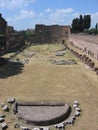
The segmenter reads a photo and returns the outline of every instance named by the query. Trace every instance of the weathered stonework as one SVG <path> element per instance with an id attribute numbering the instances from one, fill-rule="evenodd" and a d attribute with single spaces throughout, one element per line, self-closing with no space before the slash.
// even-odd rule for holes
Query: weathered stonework
<path id="1" fill-rule="evenodd" d="M 90 41 L 82 40 L 80 38 L 80 40 L 76 38 L 77 39 L 74 38 L 70 39 L 72 38 L 69 39 L 70 45 L 71 45 L 80 50 L 83 52 L 85 52 L 87 55 L 92 57 L 93 58 L 97 59 L 98 61 L 98 44 L 94 43 Z M 78 34 L 77 33 L 77 35 L 78 35 Z M 82 35 L 81 34 L 81 36 L 82 36 Z M 93 39 L 94 39 L 94 38 L 93 37 Z"/>
<path id="2" fill-rule="evenodd" d="M 18 114 L 15 115 L 19 118 L 17 119 L 23 122 L 31 125 L 44 126 L 51 125 L 62 122 L 63 121 L 68 118 L 71 112 L 71 108 L 68 104 L 62 103 L 54 103 L 56 102 L 51 103 L 43 102 L 38 103 L 34 103 L 30 102 L 32 103 L 16 103 L 14 107 L 14 112 Z"/>
<path id="3" fill-rule="evenodd" d="M 6 51 L 8 51 L 21 45 L 24 44 L 24 40 L 25 41 L 23 33 L 19 32 L 17 32 L 13 29 L 15 28 L 11 26 L 7 26 L 6 33 Z"/>
<path id="4" fill-rule="evenodd" d="M 7 23 L 5 19 L 1 17 L 3 16 L 0 14 L 0 54 L 3 54 L 5 52 L 6 46 L 6 31 Z"/>
<path id="5" fill-rule="evenodd" d="M 7 22 L 6 21 L 3 17 L 2 19 L 2 15 L 0 13 L 0 34 L 1 34 L 5 35 L 6 33 Z"/>
<path id="6" fill-rule="evenodd" d="M 0 14 L 0 55 L 4 54 L 5 52 L 10 50 L 11 49 L 16 47 L 19 46 L 24 43 L 24 38 L 23 34 L 19 32 L 15 32 L 14 28 L 11 26 L 7 26 L 7 23 L 5 19 L 1 17 L 3 16 Z"/>
<path id="7" fill-rule="evenodd" d="M 35 30 L 32 30 L 32 34 L 28 39 L 31 43 L 63 43 L 69 38 L 70 34 L 70 26 L 66 26 L 54 25 L 48 25 L 48 26 L 40 24 L 38 24 L 35 26 Z M 10 51 L 9 50 L 21 45 L 23 42 L 24 44 L 25 39 L 24 34 L 23 34 L 19 32 L 15 32 L 13 27 L 11 26 L 7 26 L 7 23 L 5 19 L 1 17 L 3 16 L 0 13 L 0 35 L 1 33 L 0 40 L 0 53 L 4 54 L 6 51 Z M 30 31 L 31 31 L 31 30 L 27 30 Z"/>
<path id="8" fill-rule="evenodd" d="M 32 37 L 32 42 L 37 43 L 52 43 L 59 42 L 63 42 L 69 38 L 70 32 L 70 26 L 66 26 L 54 25 L 47 26 L 45 25 L 40 24 L 36 25 L 34 33 Z"/>

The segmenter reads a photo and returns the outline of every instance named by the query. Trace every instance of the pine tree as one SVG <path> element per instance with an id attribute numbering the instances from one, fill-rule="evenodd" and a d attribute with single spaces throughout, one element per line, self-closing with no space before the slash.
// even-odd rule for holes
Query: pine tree
<path id="1" fill-rule="evenodd" d="M 91 16 L 89 15 L 84 15 L 84 18 L 81 14 L 79 18 L 74 18 L 72 22 L 72 32 L 83 32 L 85 28 L 86 29 L 89 29 L 91 25 Z"/>
<path id="2" fill-rule="evenodd" d="M 95 28 L 96 29 L 98 29 L 98 23 L 96 23 Z"/>
<path id="3" fill-rule="evenodd" d="M 80 32 L 83 32 L 84 26 L 84 20 L 82 15 L 80 15 L 80 17 L 79 21 L 80 19 L 79 24 Z"/>
<path id="4" fill-rule="evenodd" d="M 79 18 L 75 18 L 74 20 L 73 18 L 72 25 L 72 32 L 79 32 L 80 28 L 79 30 Z"/>
<path id="5" fill-rule="evenodd" d="M 89 15 L 84 15 L 84 29 L 89 29 L 91 25 L 91 16 Z"/>

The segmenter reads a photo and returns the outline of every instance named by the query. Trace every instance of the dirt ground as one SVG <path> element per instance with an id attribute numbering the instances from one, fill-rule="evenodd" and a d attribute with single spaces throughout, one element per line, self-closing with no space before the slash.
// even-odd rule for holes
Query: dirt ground
<path id="1" fill-rule="evenodd" d="M 61 49 L 61 46 L 57 45 L 38 45 L 36 46 L 32 46 L 28 49 L 30 50 L 25 50 L 26 54 L 30 51 L 34 51 L 35 55 L 30 58 L 29 59 L 29 63 L 22 66 L 21 64 L 15 64 L 14 62 L 14 65 L 11 63 L 4 66 L 0 67 L 0 75 L 2 75 L 0 78 L 0 103 L 5 102 L 8 97 L 14 97 L 18 100 L 25 101 L 44 101 L 49 102 L 53 101 L 60 102 L 67 102 L 71 105 L 74 100 L 79 100 L 81 111 L 82 109 L 81 115 L 75 122 L 74 126 L 69 125 L 65 128 L 68 130 L 98 130 L 98 75 L 96 75 L 93 71 L 88 68 L 82 63 L 79 62 L 69 51 L 65 51 L 65 53 L 64 57 L 58 56 L 60 57 L 55 57 L 55 52 L 52 50 L 56 50 Z M 62 59 L 66 60 L 73 59 L 77 61 L 77 65 L 57 65 L 51 64 L 51 59 L 56 59 L 58 60 Z M 12 122 L 11 123 L 7 125 L 9 126 L 8 130 L 14 130 L 13 125 L 16 123 L 15 118 L 8 113 L 6 117 L 6 122 L 10 120 Z M 19 55 L 20 59 L 24 60 L 26 58 L 21 54 Z M 0 115 L 3 113 L 0 107 Z"/>
<path id="2" fill-rule="evenodd" d="M 80 40 L 85 41 L 91 43 L 98 44 L 98 35 L 93 35 L 79 34 L 71 34 L 70 38 L 71 40 L 71 38 Z"/>
<path id="3" fill-rule="evenodd" d="M 98 35 L 93 35 L 79 34 L 71 34 L 69 40 L 69 41 L 73 43 L 75 47 L 77 47 L 81 50 L 83 51 L 81 52 L 85 52 L 86 55 L 90 55 L 88 56 L 93 60 L 94 59 L 95 60 L 95 58 L 98 62 Z M 93 61 L 95 62 L 97 61 Z"/>

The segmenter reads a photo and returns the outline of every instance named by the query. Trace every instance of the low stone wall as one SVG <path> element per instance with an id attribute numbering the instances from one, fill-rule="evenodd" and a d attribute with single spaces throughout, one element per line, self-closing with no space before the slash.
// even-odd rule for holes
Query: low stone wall
<path id="1" fill-rule="evenodd" d="M 98 76 L 98 66 L 97 68 L 93 60 L 92 62 L 92 59 L 91 59 L 87 56 L 83 54 L 80 54 L 69 47 L 67 45 L 67 49 L 71 51 L 74 56 L 75 56 L 82 62 L 88 66 L 94 71 L 95 71 Z M 73 43 L 70 44 L 73 46 Z M 65 46 L 66 46 L 66 45 L 65 44 Z"/>

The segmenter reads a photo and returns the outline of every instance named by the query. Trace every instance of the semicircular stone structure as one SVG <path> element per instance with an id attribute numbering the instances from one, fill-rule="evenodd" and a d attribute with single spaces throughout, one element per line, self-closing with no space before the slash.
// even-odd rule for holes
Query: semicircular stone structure
<path id="1" fill-rule="evenodd" d="M 31 125 L 42 126 L 51 125 L 62 122 L 62 121 L 66 120 L 69 116 L 71 112 L 71 108 L 68 104 L 62 103 L 54 103 L 56 102 L 50 103 L 42 102 L 40 103 L 15 103 L 14 109 L 14 113 L 15 111 L 18 119 L 18 120 L 23 121 L 23 122 Z"/>

